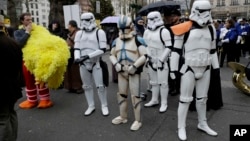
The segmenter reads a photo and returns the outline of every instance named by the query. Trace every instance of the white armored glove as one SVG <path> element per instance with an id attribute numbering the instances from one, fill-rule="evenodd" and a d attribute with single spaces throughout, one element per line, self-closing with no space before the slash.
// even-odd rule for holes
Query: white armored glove
<path id="1" fill-rule="evenodd" d="M 137 70 L 136 66 L 132 65 L 130 67 L 129 65 L 128 72 L 130 74 L 135 74 L 136 70 Z"/>
<path id="2" fill-rule="evenodd" d="M 229 39 L 225 39 L 220 41 L 223 43 L 229 43 Z"/>
<path id="3" fill-rule="evenodd" d="M 236 44 L 239 44 L 241 40 L 241 36 L 238 36 L 237 39 Z"/>
<path id="4" fill-rule="evenodd" d="M 241 35 L 247 35 L 247 32 L 242 32 Z"/>
<path id="5" fill-rule="evenodd" d="M 163 67 L 164 63 L 160 60 L 158 60 L 157 65 L 158 69 L 163 70 Z"/>
<path id="6" fill-rule="evenodd" d="M 122 65 L 120 63 L 116 63 L 115 66 L 116 71 L 118 72 L 122 71 Z"/>
<path id="7" fill-rule="evenodd" d="M 171 79 L 175 80 L 176 78 L 176 77 L 175 73 L 171 72 L 170 71 L 170 75 Z"/>

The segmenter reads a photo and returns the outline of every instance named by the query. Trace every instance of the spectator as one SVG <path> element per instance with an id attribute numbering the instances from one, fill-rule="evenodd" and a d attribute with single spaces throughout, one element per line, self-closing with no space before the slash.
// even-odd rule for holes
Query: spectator
<path id="1" fill-rule="evenodd" d="M 1 66 L 5 68 L 4 69 L 0 69 L 1 78 L 0 85 L 0 89 L 5 91 L 0 94 L 0 140 L 3 141 L 15 141 L 17 138 L 18 123 L 16 111 L 14 110 L 14 106 L 17 100 L 22 97 L 22 91 L 20 85 L 20 78 L 22 66 L 22 54 L 21 50 L 18 46 L 17 42 L 16 42 L 5 34 L 4 28 L 1 24 L 0 27 L 0 58 Z M 0 16 L 0 23 L 2 24 L 3 20 L 3 16 Z"/>
<path id="2" fill-rule="evenodd" d="M 68 25 L 69 35 L 68 33 L 67 43 L 69 47 L 71 55 L 71 56 L 68 61 L 67 72 L 66 70 L 64 81 L 64 88 L 70 90 L 68 91 L 72 93 L 76 93 L 78 94 L 83 93 L 82 82 L 80 75 L 79 68 L 79 66 L 80 65 L 72 63 L 74 62 L 74 41 L 75 35 L 76 33 L 79 29 L 77 25 L 76 21 L 72 20 L 70 21 L 69 21 Z"/>
<path id="3" fill-rule="evenodd" d="M 53 21 L 50 25 L 49 23 L 48 29 L 49 27 L 49 31 L 53 34 L 62 38 L 63 38 L 63 31 L 62 31 L 60 23 L 57 21 Z"/>

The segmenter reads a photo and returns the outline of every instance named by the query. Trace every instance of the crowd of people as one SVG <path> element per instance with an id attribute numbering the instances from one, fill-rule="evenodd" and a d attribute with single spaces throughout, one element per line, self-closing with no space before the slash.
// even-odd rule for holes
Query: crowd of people
<path id="1" fill-rule="evenodd" d="M 25 83 L 25 94 L 28 99 L 18 105 L 21 109 L 41 108 L 49 108 L 53 106 L 53 102 L 50 98 L 49 86 L 59 87 L 58 83 L 69 92 L 79 94 L 84 93 L 88 106 L 84 114 L 86 116 L 90 116 L 95 110 L 94 94 L 96 91 L 101 104 L 101 111 L 104 117 L 109 115 L 107 91 L 109 81 L 105 77 L 109 75 L 106 64 L 101 58 L 107 50 L 107 44 L 111 47 L 109 59 L 113 66 L 113 82 L 118 83 L 117 99 L 119 104 L 119 116 L 115 117 L 111 122 L 115 125 L 127 123 L 128 94 L 130 89 L 131 97 L 135 119 L 130 129 L 133 131 L 139 130 L 142 126 L 141 105 L 144 96 L 140 90 L 140 74 L 146 69 L 148 76 L 147 90 L 152 94 L 151 99 L 143 105 L 148 108 L 160 104 L 159 112 L 162 113 L 166 112 L 168 107 L 168 95 L 180 95 L 178 110 L 178 136 L 180 140 L 187 140 L 186 129 L 186 121 L 188 110 L 197 110 L 198 116 L 198 123 L 197 128 L 212 136 L 217 136 L 217 132 L 209 127 L 206 118 L 206 111 L 210 109 L 217 110 L 223 106 L 220 78 L 220 67 L 223 67 L 225 58 L 227 62 L 240 62 L 240 56 L 245 56 L 250 55 L 249 41 L 250 27 L 245 18 L 238 19 L 232 18 L 225 19 L 225 23 L 220 20 L 213 20 L 211 13 L 211 6 L 208 0 L 203 0 L 199 1 L 195 1 L 191 10 L 192 11 L 188 21 L 181 20 L 181 13 L 176 9 L 165 12 L 163 17 L 158 11 L 151 11 L 145 18 L 139 16 L 133 21 L 131 17 L 121 15 L 116 26 L 106 31 L 97 27 L 93 13 L 88 12 L 81 15 L 81 25 L 79 26 L 76 21 L 72 20 L 68 22 L 68 34 L 64 33 L 58 22 L 54 21 L 49 25 L 48 30 L 50 34 L 59 38 L 65 41 L 62 45 L 67 48 L 68 54 L 64 55 L 64 60 L 60 60 L 65 67 L 54 68 L 61 71 L 64 75 L 57 78 L 64 78 L 63 81 L 49 83 L 44 79 L 38 78 L 34 72 L 27 65 L 26 60 L 22 59 L 22 51 L 30 41 L 34 27 L 30 13 L 25 13 L 21 15 L 20 20 L 22 27 L 14 32 L 13 38 L 10 37 L 3 23 L 3 17 L 0 15 L 0 36 L 2 59 L 7 58 L 11 58 L 8 63 L 4 61 L 5 66 L 13 64 L 0 74 L 6 74 L 1 84 L 2 88 L 12 90 L 8 95 L 1 95 L 0 110 L 1 117 L 0 122 L 0 140 L 16 140 L 17 136 L 17 117 L 14 108 L 15 102 L 22 96 L 21 92 L 21 80 L 24 79 Z M 7 54 L 14 57 L 3 56 Z"/>

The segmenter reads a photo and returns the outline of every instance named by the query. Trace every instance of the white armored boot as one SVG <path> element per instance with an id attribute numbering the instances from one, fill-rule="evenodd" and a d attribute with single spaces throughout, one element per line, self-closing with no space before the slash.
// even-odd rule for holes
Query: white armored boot
<path id="1" fill-rule="evenodd" d="M 101 107 L 103 116 L 108 116 L 109 114 L 108 106 L 107 101 L 107 96 L 106 87 L 102 86 L 100 87 L 99 87 L 97 91 L 98 91 L 98 95 L 101 102 L 101 106 L 103 107 Z"/>
<path id="2" fill-rule="evenodd" d="M 140 97 L 132 96 L 131 98 L 133 106 L 135 118 L 135 120 L 132 125 L 131 124 L 130 130 L 135 131 L 136 131 L 140 129 L 142 125 L 141 120 L 141 102 L 140 104 L 141 100 Z"/>
<path id="3" fill-rule="evenodd" d="M 151 107 L 159 104 L 159 99 L 158 101 L 159 95 L 159 90 L 160 86 L 158 84 L 156 85 L 152 85 L 152 97 L 150 101 L 143 106 L 147 107 Z"/>
<path id="4" fill-rule="evenodd" d="M 118 101 L 120 112 L 120 116 L 117 117 L 112 120 L 113 125 L 114 124 L 118 124 L 127 123 L 127 110 L 128 112 L 127 106 L 128 108 L 127 101 L 127 95 L 122 94 L 121 96 L 119 93 L 117 93 Z"/>
<path id="5" fill-rule="evenodd" d="M 94 98 L 93 94 L 94 94 L 92 86 L 90 89 L 90 87 L 88 88 L 83 89 L 85 90 L 85 96 L 88 104 L 88 108 L 85 112 L 84 115 L 87 116 L 91 114 L 95 111 L 95 107 Z"/>
<path id="6" fill-rule="evenodd" d="M 186 129 L 186 120 L 189 107 L 190 103 L 188 102 L 189 103 L 185 103 L 179 102 L 178 113 L 178 136 L 181 141 L 183 141 L 187 140 Z"/>
<path id="7" fill-rule="evenodd" d="M 218 134 L 208 126 L 206 116 L 206 102 L 203 102 L 202 98 L 201 100 L 196 100 L 196 107 L 198 115 L 198 120 L 199 122 L 197 128 L 202 131 L 208 134 L 209 135 L 213 136 L 217 136 Z"/>
<path id="8" fill-rule="evenodd" d="M 161 113 L 167 112 L 166 111 L 168 106 L 167 103 L 168 94 L 168 90 L 167 86 L 163 86 L 163 84 L 160 89 L 162 91 L 160 92 L 161 98 L 161 105 L 159 111 Z"/>

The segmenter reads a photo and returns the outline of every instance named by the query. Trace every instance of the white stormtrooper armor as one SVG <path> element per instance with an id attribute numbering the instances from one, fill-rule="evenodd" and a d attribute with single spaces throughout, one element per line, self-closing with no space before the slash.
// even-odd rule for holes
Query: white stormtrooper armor
<path id="1" fill-rule="evenodd" d="M 74 57 L 75 61 L 76 62 L 80 63 L 80 72 L 81 78 L 83 82 L 83 88 L 85 91 L 85 95 L 87 100 L 88 106 L 88 108 L 85 113 L 86 116 L 91 114 L 95 109 L 94 96 L 94 92 L 92 84 L 93 77 L 96 85 L 99 98 L 101 102 L 102 109 L 102 113 L 105 117 L 109 114 L 107 102 L 106 86 L 103 83 L 103 78 L 102 69 L 99 62 L 100 58 L 104 53 L 106 50 L 106 36 L 105 32 L 101 29 L 97 29 L 95 23 L 94 17 L 92 13 L 84 13 L 81 15 L 82 25 L 82 30 L 80 30 L 76 33 L 75 40 L 75 44 L 74 48 L 75 50 L 74 54 L 75 58 Z"/>
<path id="2" fill-rule="evenodd" d="M 193 5 L 191 9 L 191 13 L 189 17 L 190 20 L 198 22 L 196 23 L 198 24 L 203 27 L 203 26 L 207 26 L 208 24 L 212 23 L 211 9 L 211 5 L 209 1 L 207 0 L 197 0 L 197 1 L 193 3 Z"/>
<path id="3" fill-rule="evenodd" d="M 148 29 L 144 32 L 144 36 L 143 37 L 147 45 L 147 51 L 149 59 L 148 60 L 148 68 L 150 79 L 150 83 L 152 87 L 152 98 L 149 102 L 144 105 L 146 107 L 150 107 L 159 104 L 159 93 L 161 97 L 161 105 L 159 111 L 160 112 L 164 112 L 167 110 L 167 106 L 168 88 L 168 81 L 169 69 L 167 64 L 167 60 L 171 52 L 171 48 L 172 46 L 170 32 L 164 27 L 162 17 L 161 19 L 161 14 L 158 12 L 151 12 L 147 15 L 148 23 Z"/>
<path id="4" fill-rule="evenodd" d="M 140 102 L 141 102 L 140 94 L 139 89 L 140 91 L 140 74 L 142 71 L 143 66 L 147 58 L 145 45 L 142 38 L 134 36 L 133 27 L 132 21 L 130 17 L 125 16 L 121 16 L 118 23 L 118 27 L 120 31 L 119 36 L 114 42 L 112 46 L 111 52 L 110 59 L 115 68 L 118 73 L 118 86 L 119 92 L 117 93 L 118 101 L 120 108 L 120 115 L 112 120 L 112 124 L 119 124 L 127 122 L 127 110 L 128 104 L 127 106 L 128 89 L 130 90 L 133 107 L 135 116 L 135 120 L 130 129 L 134 131 L 139 129 L 142 125 L 141 120 L 141 106 Z"/>
<path id="5" fill-rule="evenodd" d="M 184 40 L 185 32 L 180 35 L 175 34 L 175 43 L 174 41 L 173 51 L 171 55 L 170 64 L 171 71 L 170 75 L 173 79 L 175 77 L 174 72 L 180 71 L 181 75 L 181 89 L 180 100 L 178 110 L 178 135 L 181 140 L 187 140 L 186 131 L 186 120 L 189 107 L 190 104 L 193 99 L 192 93 L 193 95 L 194 86 L 196 89 L 196 107 L 198 115 L 198 129 L 203 131 L 212 136 L 217 136 L 217 133 L 210 128 L 207 124 L 206 113 L 206 108 L 207 94 L 209 86 L 210 80 L 210 66 L 212 65 L 214 69 L 219 69 L 219 65 L 216 50 L 216 39 L 211 39 L 216 37 L 216 33 L 215 28 L 211 25 L 201 24 L 200 19 L 193 18 L 191 24 L 192 22 L 192 28 L 190 28 L 189 35 L 185 42 Z M 212 5 L 206 0 L 196 0 L 193 5 L 192 10 L 201 10 L 201 8 L 205 8 L 202 10 L 210 10 Z M 184 57 L 184 64 L 182 64 L 181 68 L 182 69 L 178 70 L 178 62 L 180 57 Z M 180 24 L 172 28 L 174 33 L 175 33 L 174 28 L 181 28 L 185 24 Z M 199 13 L 192 12 L 192 16 L 190 17 L 200 16 Z M 201 19 L 205 22 L 202 23 L 207 23 L 208 19 L 207 20 Z M 210 31 L 209 26 L 211 27 L 212 32 Z"/>
<path id="6" fill-rule="evenodd" d="M 96 28 L 96 24 L 94 15 L 92 14 L 94 13 L 83 13 L 81 16 L 81 29 L 87 31 L 91 31 Z"/>

